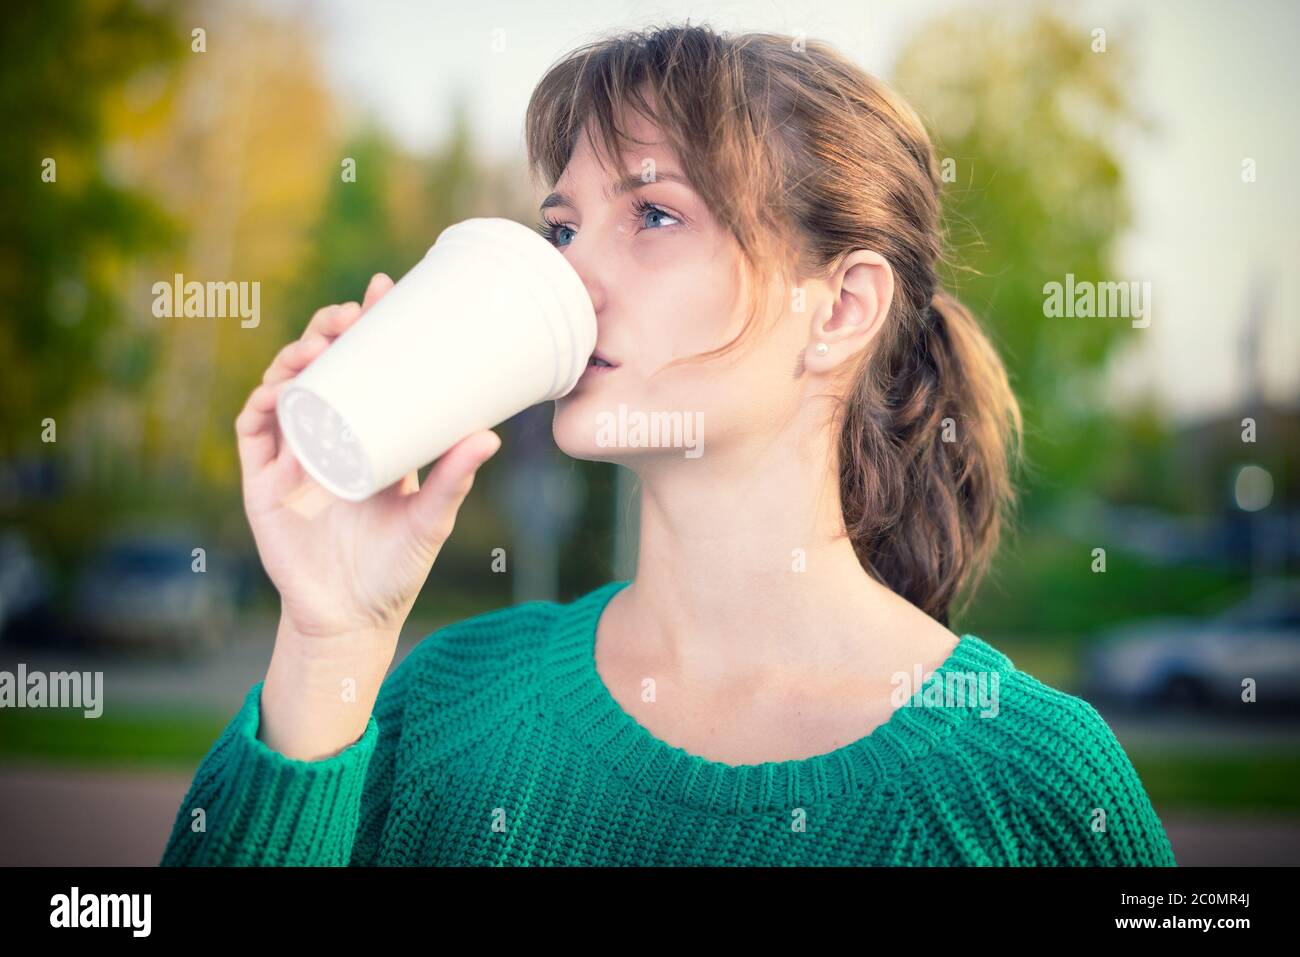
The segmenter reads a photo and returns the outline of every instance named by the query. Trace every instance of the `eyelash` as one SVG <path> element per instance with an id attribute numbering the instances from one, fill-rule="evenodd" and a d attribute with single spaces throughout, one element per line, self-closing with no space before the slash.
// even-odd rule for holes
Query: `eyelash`
<path id="1" fill-rule="evenodd" d="M 649 202 L 639 197 L 634 205 L 632 219 L 640 222 L 649 212 L 654 212 L 675 220 L 680 224 L 683 220 L 679 217 Z M 542 220 L 536 224 L 537 231 L 549 242 L 559 248 L 554 236 L 554 231 L 559 228 L 572 228 L 563 223 L 553 221 L 544 215 Z"/>

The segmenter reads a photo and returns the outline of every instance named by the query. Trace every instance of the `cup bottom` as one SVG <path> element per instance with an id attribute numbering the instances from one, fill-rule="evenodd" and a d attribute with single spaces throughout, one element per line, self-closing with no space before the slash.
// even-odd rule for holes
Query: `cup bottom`
<path id="1" fill-rule="evenodd" d="M 293 452 L 308 473 L 331 492 L 346 499 L 361 500 L 370 494 L 372 483 L 371 469 L 366 454 L 347 424 L 331 405 L 309 390 L 291 387 L 284 395 L 279 412 L 279 422 Z"/>

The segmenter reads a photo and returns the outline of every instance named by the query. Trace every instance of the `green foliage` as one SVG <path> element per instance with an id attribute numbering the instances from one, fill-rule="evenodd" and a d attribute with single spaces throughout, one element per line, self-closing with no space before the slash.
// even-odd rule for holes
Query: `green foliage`
<path id="1" fill-rule="evenodd" d="M 1186 564 L 1172 569 L 1113 548 L 1107 550 L 1107 572 L 1093 573 L 1091 545 L 1068 539 L 1042 527 L 1005 546 L 995 571 L 977 594 L 969 609 L 955 619 L 955 628 L 967 628 L 997 645 L 1002 636 L 1019 634 L 1074 644 L 1091 639 L 1097 630 L 1137 618 L 1161 615 L 1202 615 L 1216 612 L 1240 596 L 1246 586 L 1245 575 L 1220 568 Z"/>
<path id="2" fill-rule="evenodd" d="M 405 153 L 382 131 L 372 126 L 360 131 L 341 147 L 340 155 L 355 160 L 356 181 L 343 182 L 335 155 L 325 158 L 322 171 L 330 183 L 320 216 L 309 233 L 308 256 L 289 296 L 291 321 L 301 324 L 284 332 L 296 337 L 314 311 L 324 305 L 360 299 L 372 274 L 383 271 L 397 280 L 420 260 L 443 229 L 470 215 L 487 215 L 466 199 L 480 193 L 486 172 L 472 157 L 472 133 L 464 110 L 457 110 L 460 119 L 434 156 L 418 157 Z"/>
<path id="3" fill-rule="evenodd" d="M 7 143 L 0 156 L 0 361 L 6 373 L 0 379 L 0 456 L 39 445 L 41 418 L 57 415 L 107 381 L 138 387 L 150 357 L 143 351 L 117 357 L 103 348 L 122 320 L 121 269 L 124 257 L 177 240 L 179 228 L 147 195 L 113 184 L 102 163 L 103 97 L 143 65 L 171 63 L 183 46 L 167 12 L 134 1 L 19 4 L 6 9 L 0 39 L 0 122 Z M 49 183 L 42 178 L 47 158 L 54 160 L 55 180 Z"/>
<path id="4" fill-rule="evenodd" d="M 389 139 L 378 130 L 366 129 L 342 147 L 342 155 L 356 160 L 357 181 L 342 183 L 334 156 L 327 157 L 327 168 L 321 171 L 333 181 L 326 193 L 326 203 L 310 235 L 308 259 L 291 294 L 290 322 L 299 324 L 284 335 L 297 337 L 314 311 L 324 305 L 361 299 L 371 274 L 384 271 L 397 278 L 416 261 L 412 251 L 403 245 L 390 227 L 387 198 L 399 153 Z"/>
<path id="5" fill-rule="evenodd" d="M 1004 359 L 1025 415 L 1027 456 L 1045 490 L 1092 485 L 1097 475 L 1108 424 L 1100 382 L 1105 360 L 1131 336 L 1142 333 L 1123 319 L 1068 319 L 1044 317 L 1044 284 L 1073 274 L 1077 280 L 1099 281 L 1135 278 L 1115 274 L 1114 242 L 1131 220 L 1117 144 L 1126 125 L 1140 122 L 1129 100 L 1128 64 L 1120 51 L 1093 52 L 1090 32 L 1043 7 L 1027 17 L 1021 7 L 966 7 L 921 29 L 904 51 L 896 66 L 894 84 L 917 108 L 932 135 L 940 160 L 950 159 L 953 181 L 946 184 L 945 216 L 953 254 L 944 274 L 945 283 L 980 316 Z"/>

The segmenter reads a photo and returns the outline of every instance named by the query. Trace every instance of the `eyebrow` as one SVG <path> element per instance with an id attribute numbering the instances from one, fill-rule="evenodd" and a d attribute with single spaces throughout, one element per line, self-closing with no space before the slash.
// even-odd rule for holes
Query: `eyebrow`
<path id="1" fill-rule="evenodd" d="M 647 181 L 642 179 L 640 174 L 629 174 L 615 184 L 612 191 L 606 190 L 604 197 L 608 200 L 634 189 L 651 185 L 656 182 L 666 181 L 677 182 L 691 189 L 688 179 L 680 174 L 672 171 L 657 171 L 654 179 Z M 539 210 L 560 206 L 576 207 L 571 198 L 563 192 L 553 192 L 540 203 Z"/>

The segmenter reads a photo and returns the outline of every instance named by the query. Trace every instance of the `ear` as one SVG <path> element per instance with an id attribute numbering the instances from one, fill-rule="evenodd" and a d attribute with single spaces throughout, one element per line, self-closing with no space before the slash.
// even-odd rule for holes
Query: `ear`
<path id="1" fill-rule="evenodd" d="M 884 257 L 872 250 L 860 249 L 849 253 L 827 282 L 831 293 L 829 303 L 816 310 L 809 331 L 809 340 L 804 355 L 804 368 L 813 374 L 825 373 L 839 367 L 859 355 L 882 327 L 891 305 L 894 289 L 894 278 L 892 268 Z M 818 343 L 826 344 L 825 354 L 817 354 Z"/>

